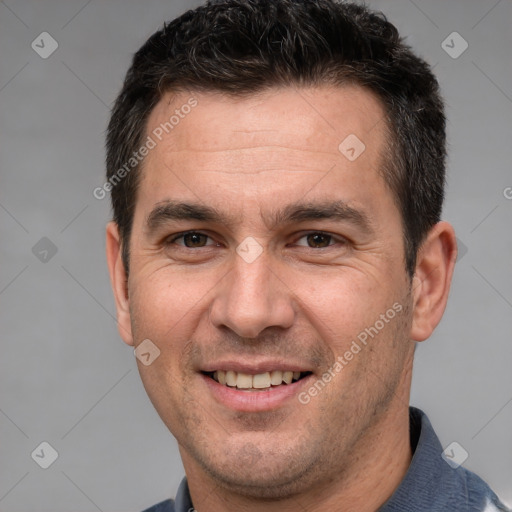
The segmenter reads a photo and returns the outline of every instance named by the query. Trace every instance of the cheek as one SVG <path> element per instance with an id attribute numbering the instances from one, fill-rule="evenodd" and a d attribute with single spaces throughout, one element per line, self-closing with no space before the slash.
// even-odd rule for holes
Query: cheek
<path id="1" fill-rule="evenodd" d="M 312 274 L 297 276 L 295 281 L 301 283 L 300 288 L 296 288 L 296 293 L 303 307 L 303 312 L 307 317 L 307 321 L 317 329 L 320 335 L 330 346 L 331 351 L 337 355 L 344 352 L 353 340 L 366 328 L 374 324 L 381 314 L 393 305 L 393 301 L 388 289 L 381 284 L 371 280 L 359 270 L 345 267 L 338 270 L 331 270 L 329 274 L 312 276 Z"/>
<path id="2" fill-rule="evenodd" d="M 137 361 L 142 382 L 150 399 L 163 421 L 174 432 L 179 432 L 180 422 L 175 411 L 183 411 L 191 397 L 187 392 L 190 374 L 187 364 L 187 350 L 190 345 L 189 341 L 195 331 L 199 316 L 200 298 L 206 293 L 199 288 L 204 281 L 188 279 L 162 270 L 144 274 L 142 272 L 133 287 L 134 292 L 130 297 L 130 306 L 132 325 L 136 346 L 148 338 L 159 349 L 159 355 L 147 366 Z"/>
<path id="3" fill-rule="evenodd" d="M 137 284 L 133 286 L 134 293 L 130 298 L 130 305 L 132 316 L 132 324 L 138 340 L 153 337 L 163 343 L 171 342 L 175 345 L 181 343 L 183 338 L 188 339 L 191 327 L 198 312 L 204 303 L 209 288 L 205 279 L 189 276 L 164 269 L 144 275 L 142 272 Z"/>
<path id="4" fill-rule="evenodd" d="M 189 376 L 186 370 L 186 354 L 198 319 L 198 298 L 205 294 L 186 281 L 164 272 L 154 272 L 136 280 L 137 282 L 133 287 L 134 292 L 130 297 L 130 306 L 132 329 L 136 347 L 148 338 L 156 347 L 159 352 L 157 358 L 147 366 L 138 361 L 139 371 L 146 391 L 158 412 L 164 416 L 168 415 L 165 411 L 175 409 L 183 398 L 183 393 Z"/>

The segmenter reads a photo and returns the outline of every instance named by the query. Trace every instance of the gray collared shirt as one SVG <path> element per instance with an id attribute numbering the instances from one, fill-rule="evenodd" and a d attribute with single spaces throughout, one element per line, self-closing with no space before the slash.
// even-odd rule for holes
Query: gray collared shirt
<path id="1" fill-rule="evenodd" d="M 455 467 L 454 461 L 450 465 L 442 455 L 443 449 L 428 418 L 421 410 L 410 407 L 410 422 L 411 444 L 414 454 L 409 468 L 404 478 L 389 500 L 377 512 L 449 512 L 453 511 L 468 512 L 512 512 L 502 504 L 496 495 L 480 477 L 461 466 Z M 167 500 L 147 509 L 143 512 L 194 512 L 194 508 L 191 499 L 186 478 L 184 478 L 179 487 L 175 500 Z M 448 459 L 454 452 L 448 452 Z"/>

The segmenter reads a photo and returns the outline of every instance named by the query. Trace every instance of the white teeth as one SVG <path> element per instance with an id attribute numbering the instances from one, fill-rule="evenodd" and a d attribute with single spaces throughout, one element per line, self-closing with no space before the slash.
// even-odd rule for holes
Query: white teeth
<path id="1" fill-rule="evenodd" d="M 239 389 L 266 389 L 272 386 L 278 386 L 282 384 L 289 384 L 300 379 L 300 372 L 284 371 L 275 370 L 271 372 L 266 372 L 254 375 L 246 374 L 241 372 L 217 370 L 212 375 L 214 379 L 222 385 L 226 385 L 230 387 L 236 387 Z"/>
<path id="2" fill-rule="evenodd" d="M 251 375 L 242 373 L 238 373 L 236 385 L 237 388 L 242 389 L 248 389 L 252 387 L 253 387 L 253 378 Z"/>
<path id="3" fill-rule="evenodd" d="M 283 372 L 279 371 L 273 371 L 270 373 L 271 383 L 273 385 L 278 385 L 282 384 L 283 378 L 282 380 L 283 374 Z"/>
<path id="4" fill-rule="evenodd" d="M 266 373 L 258 374 L 253 376 L 253 382 L 252 387 L 259 389 L 268 388 L 271 386 L 271 380 L 270 375 L 268 372 L 264 372 Z"/>
<path id="5" fill-rule="evenodd" d="M 283 372 L 283 380 L 286 384 L 290 384 L 292 382 L 293 378 L 293 372 L 291 371 L 285 371 L 287 372 Z"/>
<path id="6" fill-rule="evenodd" d="M 235 387 L 237 384 L 237 373 L 233 371 L 227 371 L 226 374 L 226 384 L 229 386 Z"/>

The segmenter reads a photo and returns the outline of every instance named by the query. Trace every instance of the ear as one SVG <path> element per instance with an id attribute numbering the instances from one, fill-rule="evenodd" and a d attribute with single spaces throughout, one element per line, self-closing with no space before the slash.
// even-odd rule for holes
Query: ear
<path id="1" fill-rule="evenodd" d="M 413 318 L 410 337 L 416 341 L 423 341 L 429 337 L 440 321 L 445 310 L 457 255 L 457 244 L 453 227 L 448 222 L 438 222 L 429 232 L 418 252 L 414 278 L 412 286 L 413 304 Z"/>
<path id="2" fill-rule="evenodd" d="M 134 345 L 131 327 L 127 281 L 127 277 L 122 259 L 121 243 L 119 233 L 118 226 L 114 221 L 107 223 L 106 232 L 106 254 L 111 284 L 116 302 L 118 329 L 121 337 L 125 343 L 132 346 Z"/>

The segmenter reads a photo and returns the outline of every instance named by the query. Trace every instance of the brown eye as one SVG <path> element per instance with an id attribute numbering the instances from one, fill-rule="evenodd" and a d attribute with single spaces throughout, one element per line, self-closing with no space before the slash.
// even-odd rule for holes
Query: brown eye
<path id="1" fill-rule="evenodd" d="M 188 247 L 201 247 L 205 245 L 206 243 L 207 236 L 200 233 L 188 233 L 183 236 L 183 240 L 185 245 Z"/>
<path id="2" fill-rule="evenodd" d="M 170 243 L 175 243 L 179 240 L 182 240 L 182 243 L 177 243 L 177 245 L 186 247 L 187 248 L 199 248 L 204 247 L 211 244 L 207 244 L 207 240 L 211 237 L 199 232 L 187 232 L 178 235 L 174 237 L 170 241 Z"/>
<path id="3" fill-rule="evenodd" d="M 312 234 L 307 235 L 308 246 L 316 248 L 321 248 L 329 246 L 332 238 L 331 236 L 323 233 L 312 233 Z"/>
<path id="4" fill-rule="evenodd" d="M 306 234 L 299 239 L 296 244 L 297 245 L 305 247 L 317 249 L 326 248 L 332 246 L 336 241 L 343 243 L 343 239 L 341 238 L 333 240 L 334 236 L 327 233 L 321 232 L 311 232 Z"/>

